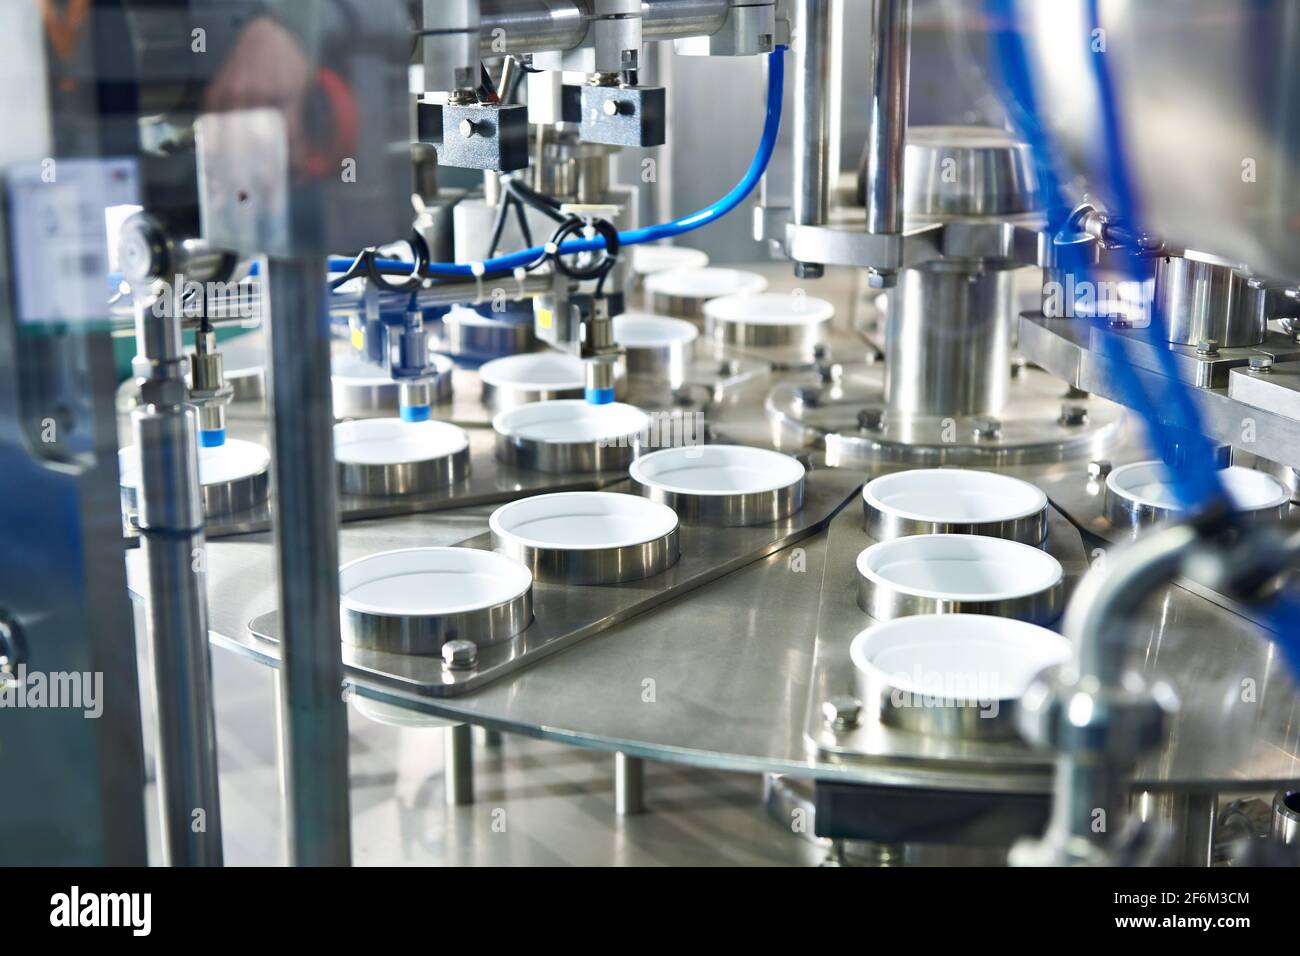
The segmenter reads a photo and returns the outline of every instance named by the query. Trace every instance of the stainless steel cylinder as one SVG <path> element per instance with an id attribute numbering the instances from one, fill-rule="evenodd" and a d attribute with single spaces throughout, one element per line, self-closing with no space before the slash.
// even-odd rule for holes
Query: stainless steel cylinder
<path id="1" fill-rule="evenodd" d="M 1273 801 L 1270 828 L 1270 836 L 1275 842 L 1300 851 L 1300 790 L 1283 790 L 1278 793 Z"/>
<path id="2" fill-rule="evenodd" d="M 934 263 L 921 268 L 903 270 L 897 288 L 891 293 L 888 307 L 885 380 L 886 403 L 891 410 L 914 415 L 955 417 L 995 413 L 1006 404 L 1010 383 L 1010 329 L 1014 298 L 1014 273 L 1007 271 L 984 271 L 965 264 Z"/>
<path id="3" fill-rule="evenodd" d="M 1267 329 L 1268 292 L 1263 283 L 1226 264 L 1166 255 L 1157 262 L 1155 295 L 1167 323 L 1170 342 L 1194 347 L 1206 341 L 1214 341 L 1221 347 L 1235 348 L 1252 347 L 1263 342 Z"/>
<path id="4" fill-rule="evenodd" d="M 908 119 L 910 67 L 911 0 L 874 0 L 871 27 L 871 48 L 874 52 L 870 99 L 871 122 L 867 146 L 868 155 L 866 189 L 867 230 L 871 233 L 900 233 L 904 224 L 904 159 Z"/>
<path id="5" fill-rule="evenodd" d="M 621 752 L 615 752 L 615 807 L 617 815 L 624 816 L 640 814 L 645 811 L 644 796 L 644 761 Z"/>
<path id="6" fill-rule="evenodd" d="M 831 34 L 834 0 L 797 0 L 794 10 L 795 52 L 794 170 L 793 221 L 800 225 L 820 225 L 825 223 L 828 212 L 830 150 Z"/>
<path id="7" fill-rule="evenodd" d="M 444 790 L 446 803 L 449 807 L 469 805 L 474 802 L 473 769 L 473 745 L 472 726 L 468 724 L 459 724 L 444 728 Z"/>

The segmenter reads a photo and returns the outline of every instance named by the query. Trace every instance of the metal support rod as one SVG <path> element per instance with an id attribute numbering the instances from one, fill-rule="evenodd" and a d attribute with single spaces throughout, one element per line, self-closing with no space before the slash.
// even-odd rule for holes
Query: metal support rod
<path id="1" fill-rule="evenodd" d="M 338 593 L 338 535 L 328 312 L 324 304 L 325 276 L 321 261 L 273 258 L 269 260 L 263 298 L 269 312 L 271 436 L 274 526 L 283 634 L 279 680 L 283 752 L 280 771 L 290 865 L 347 865 L 351 862 L 347 717 L 343 694 Z"/>
<path id="2" fill-rule="evenodd" d="M 797 0 L 795 11 L 795 31 L 794 160 L 793 221 L 799 225 L 824 225 L 828 214 L 828 192 L 831 62 L 833 8 L 839 0 Z"/>
<path id="3" fill-rule="evenodd" d="M 910 37 L 912 0 L 875 0 L 872 16 L 871 43 L 874 54 L 870 95 L 871 124 L 868 139 L 868 168 L 866 190 L 867 231 L 874 234 L 902 233 L 904 222 L 903 190 L 904 186 L 904 157 L 908 120 L 908 104 L 910 73 Z"/>
<path id="4" fill-rule="evenodd" d="M 618 816 L 627 816 L 639 814 L 645 811 L 644 792 L 644 761 L 639 758 L 631 757 L 622 752 L 615 752 L 615 808 Z"/>
<path id="5" fill-rule="evenodd" d="M 448 807 L 470 805 L 474 802 L 472 725 L 458 724 L 444 728 L 444 778 L 446 803 Z"/>
<path id="6" fill-rule="evenodd" d="M 135 301 L 138 354 L 134 366 L 140 380 L 142 403 L 131 416 L 136 448 L 140 456 L 139 523 L 149 582 L 146 615 L 157 709 L 157 768 L 164 860 L 172 866 L 219 866 L 223 862 L 216 737 L 206 607 L 203 505 L 199 487 L 196 411 L 186 403 L 178 294 L 168 301 L 138 295 Z"/>

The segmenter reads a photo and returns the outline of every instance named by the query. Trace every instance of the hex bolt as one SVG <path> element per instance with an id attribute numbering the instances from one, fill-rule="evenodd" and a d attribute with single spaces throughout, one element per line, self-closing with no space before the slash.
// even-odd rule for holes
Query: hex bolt
<path id="1" fill-rule="evenodd" d="M 863 408 L 857 414 L 857 423 L 862 430 L 874 432 L 880 432 L 884 426 L 884 410 L 879 408 Z"/>
<path id="2" fill-rule="evenodd" d="M 459 131 L 463 138 L 468 139 L 474 136 L 478 130 L 478 124 L 469 119 L 463 119 L 459 125 Z"/>
<path id="3" fill-rule="evenodd" d="M 1112 463 L 1108 460 L 1094 460 L 1089 462 L 1087 473 L 1090 480 L 1097 481 L 1104 479 L 1109 475 L 1112 470 Z"/>
<path id="4" fill-rule="evenodd" d="M 815 407 L 819 405 L 821 400 L 821 389 L 815 386 L 800 386 L 795 389 L 794 396 L 797 402 L 804 406 Z"/>
<path id="5" fill-rule="evenodd" d="M 1058 421 L 1060 425 L 1072 427 L 1081 426 L 1088 422 L 1089 414 L 1087 406 L 1075 404 L 1063 404 Z"/>
<path id="6" fill-rule="evenodd" d="M 972 432 L 974 437 L 979 440 L 993 440 L 1000 437 L 1002 429 L 1001 422 L 995 418 L 989 417 L 982 417 L 974 420 Z"/>
<path id="7" fill-rule="evenodd" d="M 442 647 L 442 655 L 444 667 L 455 670 L 469 669 L 475 665 L 477 658 L 477 645 L 472 641 L 461 639 L 453 639 L 444 643 Z"/>
<path id="8" fill-rule="evenodd" d="M 1256 374 L 1270 373 L 1273 369 L 1274 359 L 1272 355 L 1254 355 L 1249 358 L 1249 372 Z"/>
<path id="9" fill-rule="evenodd" d="M 1205 339 L 1200 342 L 1197 347 L 1197 352 L 1198 356 L 1208 358 L 1217 356 L 1219 353 L 1219 344 L 1217 340 L 1211 339 Z"/>
<path id="10" fill-rule="evenodd" d="M 822 713 L 825 723 L 834 730 L 841 731 L 852 729 L 858 725 L 862 709 L 862 704 L 856 697 L 842 695 L 829 698 L 822 703 Z"/>

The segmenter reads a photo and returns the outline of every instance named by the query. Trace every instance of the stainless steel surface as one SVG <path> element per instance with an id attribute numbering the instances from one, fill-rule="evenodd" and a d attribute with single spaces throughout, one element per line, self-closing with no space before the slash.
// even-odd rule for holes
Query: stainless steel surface
<path id="1" fill-rule="evenodd" d="M 635 815 L 645 811 L 644 791 L 645 787 L 645 766 L 643 760 L 617 751 L 614 756 L 615 790 L 615 812 L 619 817 Z"/>
<path id="2" fill-rule="evenodd" d="M 904 209 L 905 144 L 907 135 L 910 74 L 912 0 L 874 0 L 870 42 L 873 58 L 870 89 L 868 93 L 871 124 L 867 143 L 866 222 L 869 234 L 897 234 L 903 231 Z"/>
<path id="3" fill-rule="evenodd" d="M 915 415 L 950 416 L 997 414 L 1008 401 L 1011 367 L 1010 352 L 1014 278 L 1010 271 L 984 271 L 946 262 L 902 271 L 898 287 L 891 293 L 887 317 L 885 376 L 885 400 L 889 409 Z"/>
<path id="4" fill-rule="evenodd" d="M 681 557 L 662 574 L 617 586 L 550 584 L 535 575 L 533 593 L 534 623 L 512 641 L 480 648 L 476 667 L 453 672 L 425 658 L 343 648 L 350 679 L 382 695 L 396 697 L 413 703 L 471 692 L 541 658 L 663 604 L 816 533 L 843 504 L 857 480 L 851 475 L 828 469 L 809 485 L 809 499 L 801 512 L 776 524 L 725 530 L 688 527 L 680 528 Z M 251 639 L 259 657 L 274 659 L 279 630 L 277 611 L 240 624 L 233 640 Z M 490 533 L 462 542 L 463 546 L 487 549 L 492 545 Z"/>
<path id="5" fill-rule="evenodd" d="M 820 225 L 826 221 L 829 207 L 830 125 L 832 54 L 832 25 L 837 16 L 834 8 L 840 0 L 795 0 L 793 17 L 794 75 L 794 109 L 793 222 L 803 225 Z"/>
<path id="6" fill-rule="evenodd" d="M 269 316 L 271 436 L 276 567 L 280 606 L 285 612 L 282 659 L 279 667 L 280 713 L 283 742 L 282 781 L 289 859 L 293 865 L 347 865 L 351 860 L 346 707 L 342 698 L 338 590 L 338 529 L 330 374 L 331 362 L 329 315 L 323 300 L 325 279 L 318 261 L 273 258 L 268 262 L 265 289 Z"/>
<path id="7" fill-rule="evenodd" d="M 471 310 L 462 308 L 452 310 L 432 327 L 434 346 L 447 354 L 494 357 L 517 354 L 534 350 L 537 344 L 532 322 L 511 322 L 486 318 Z"/>
<path id="8" fill-rule="evenodd" d="M 1194 258 L 1163 255 L 1156 262 L 1155 298 L 1168 326 L 1169 341 L 1194 347 L 1210 341 L 1220 347 L 1239 348 L 1256 346 L 1263 342 L 1267 331 L 1267 295 L 1261 284 L 1240 269 L 1221 262 Z"/>
<path id="9" fill-rule="evenodd" d="M 1017 619 L 1040 624 L 1049 624 L 1059 617 L 1068 598 L 1067 577 L 1063 577 L 1048 587 L 1010 597 L 983 600 L 953 596 L 935 596 L 919 593 L 916 589 L 866 577 L 859 570 L 857 586 L 857 603 L 859 608 L 876 620 L 883 621 L 911 615 L 939 613 L 980 614 Z M 1059 560 L 1064 568 L 1070 554 L 1063 554 L 1049 535 L 1045 552 Z M 927 538 L 895 539 L 887 544 L 891 547 L 901 542 L 904 548 Z M 1007 542 L 1009 555 L 1013 548 L 1035 548 L 1039 546 Z M 1008 558 L 1009 567 L 1015 559 Z"/>
<path id="10" fill-rule="evenodd" d="M 664 534 L 641 543 L 603 547 L 580 547 L 544 546 L 527 543 L 514 535 L 491 532 L 491 548 L 520 562 L 529 568 L 537 581 L 570 586 L 623 584 L 655 577 L 673 566 L 679 559 L 681 552 L 679 527 L 675 526 Z"/>

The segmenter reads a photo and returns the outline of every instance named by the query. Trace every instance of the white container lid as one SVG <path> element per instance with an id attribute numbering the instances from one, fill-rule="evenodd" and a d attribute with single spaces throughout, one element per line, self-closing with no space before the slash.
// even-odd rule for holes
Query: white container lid
<path id="1" fill-rule="evenodd" d="M 1176 511 L 1183 510 L 1174 494 L 1168 467 L 1161 461 L 1145 461 L 1122 466 L 1113 470 L 1107 477 L 1107 487 L 1110 492 L 1134 504 Z M 1220 475 L 1229 496 L 1238 509 L 1244 511 L 1266 510 L 1280 507 L 1290 500 L 1285 488 L 1270 475 L 1240 466 L 1233 466 L 1221 471 Z"/>
<path id="2" fill-rule="evenodd" d="M 862 494 L 865 504 L 881 513 L 912 521 L 954 524 L 977 524 L 1009 521 L 1037 514 L 1047 506 L 1047 496 L 1036 485 L 1005 475 L 975 470 L 947 468 L 910 470 L 880 476 L 865 484 Z"/>
<path id="3" fill-rule="evenodd" d="M 399 418 L 377 418 L 344 422 L 334 425 L 335 458 L 339 463 L 362 465 L 388 465 L 439 459 L 456 453 L 468 447 L 468 434 L 460 427 L 441 421 L 406 422 Z"/>
<path id="4" fill-rule="evenodd" d="M 707 253 L 690 247 L 653 244 L 643 244 L 632 247 L 631 252 L 632 267 L 635 273 L 645 275 L 676 269 L 701 269 L 707 267 L 710 261 Z"/>
<path id="5" fill-rule="evenodd" d="M 834 306 L 825 300 L 801 294 L 787 293 L 747 293 L 730 295 L 710 301 L 704 305 L 704 315 L 716 322 L 779 326 L 810 326 L 827 322 L 835 316 Z"/>
<path id="6" fill-rule="evenodd" d="M 641 484 L 668 492 L 688 495 L 715 496 L 774 491 L 795 484 L 805 476 L 804 466 L 794 458 L 771 450 L 733 445 L 703 445 L 666 449 L 643 456 L 634 461 L 629 470 L 630 476 Z"/>
<path id="7" fill-rule="evenodd" d="M 709 299 L 744 293 L 760 293 L 768 287 L 768 280 L 760 274 L 725 268 L 710 267 L 699 269 L 674 269 L 649 275 L 645 281 L 645 290 L 650 293 L 682 298 Z"/>
<path id="8" fill-rule="evenodd" d="M 621 403 L 594 405 L 580 399 L 559 399 L 531 403 L 496 414 L 492 422 L 494 430 L 503 435 L 538 442 L 562 444 L 598 442 L 604 440 L 622 439 L 647 431 L 651 423 L 650 416 L 639 408 Z"/>
<path id="9" fill-rule="evenodd" d="M 905 537 L 877 543 L 862 551 L 857 558 L 858 573 L 880 586 L 914 596 L 936 600 L 995 601 L 1026 597 L 1051 589 L 1063 579 L 1063 566 L 1051 555 L 1033 546 L 991 537 L 956 534 L 939 534 Z"/>
<path id="10" fill-rule="evenodd" d="M 638 312 L 630 312 L 613 318 L 615 340 L 627 349 L 654 349 L 680 344 L 687 345 L 698 338 L 699 332 L 696 326 L 684 320 Z"/>
<path id="11" fill-rule="evenodd" d="M 590 550 L 631 546 L 659 540 L 678 527 L 678 517 L 672 509 L 644 498 L 626 494 L 599 492 L 569 492 L 543 495 L 519 500 L 498 508 L 489 518 L 489 527 L 493 533 L 528 547 L 565 550 Z"/>
<path id="12" fill-rule="evenodd" d="M 342 565 L 339 570 L 340 605 L 364 613 L 397 616 L 438 616 L 490 608 L 516 599 L 532 587 L 532 573 L 522 564 L 498 553 L 467 548 L 432 547 L 395 550 L 372 555 Z"/>
<path id="13" fill-rule="evenodd" d="M 270 463 L 270 455 L 266 448 L 256 443 L 237 439 L 228 439 L 223 445 L 210 447 L 200 446 L 198 450 L 199 481 L 201 485 L 219 484 L 253 477 L 267 470 Z M 140 482 L 140 459 L 136 446 L 129 446 L 119 451 L 120 486 L 138 489 Z"/>
<path id="14" fill-rule="evenodd" d="M 871 626 L 857 635 L 850 644 L 850 657 L 857 670 L 876 683 L 917 694 L 930 694 L 940 697 L 958 697 L 975 692 L 983 700 L 1011 700 L 1021 698 L 1038 674 L 1047 668 L 1067 662 L 1072 657 L 1071 641 L 1050 630 L 1017 620 L 974 614 L 928 614 L 904 617 Z"/>
<path id="15" fill-rule="evenodd" d="M 586 373 L 582 360 L 570 355 L 551 351 L 507 356 L 489 361 L 480 367 L 480 377 L 484 383 L 497 387 L 543 390 L 585 389 Z"/>

